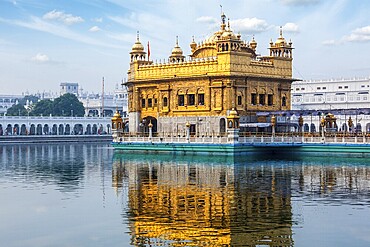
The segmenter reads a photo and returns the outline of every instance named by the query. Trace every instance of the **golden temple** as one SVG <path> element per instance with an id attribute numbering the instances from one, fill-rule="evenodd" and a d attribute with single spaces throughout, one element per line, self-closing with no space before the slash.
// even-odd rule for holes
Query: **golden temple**
<path id="1" fill-rule="evenodd" d="M 291 84 L 294 80 L 292 76 L 292 42 L 287 42 L 283 36 L 282 29 L 276 42 L 271 41 L 269 45 L 270 52 L 268 56 L 262 56 L 256 53 L 257 43 L 254 37 L 248 42 L 243 41 L 240 34 L 236 34 L 231 30 L 230 23 L 226 21 L 226 16 L 222 13 L 220 29 L 207 39 L 197 44 L 194 39 L 190 44 L 191 54 L 187 60 L 176 38 L 176 44 L 167 62 L 163 61 L 156 63 L 147 59 L 147 53 L 141 43 L 138 35 L 130 53 L 131 60 L 128 72 L 128 80 L 124 84 L 128 87 L 129 101 L 129 132 L 147 132 L 150 122 L 153 126 L 153 132 L 164 133 L 176 133 L 185 131 L 186 122 L 190 124 L 191 133 L 222 133 L 226 131 L 226 125 L 227 117 L 232 109 L 235 109 L 240 117 L 240 123 L 247 122 L 249 116 L 262 111 L 279 111 L 290 110 L 290 92 Z"/>

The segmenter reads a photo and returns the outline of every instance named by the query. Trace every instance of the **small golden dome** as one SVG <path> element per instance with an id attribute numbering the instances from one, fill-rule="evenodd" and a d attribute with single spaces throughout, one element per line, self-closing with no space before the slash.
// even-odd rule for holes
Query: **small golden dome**
<path id="1" fill-rule="evenodd" d="M 118 110 L 117 110 L 111 120 L 114 121 L 118 120 L 122 120 L 122 118 Z"/>
<path id="2" fill-rule="evenodd" d="M 236 108 L 231 108 L 233 109 L 229 112 L 229 116 L 237 116 L 238 114 L 236 110 L 234 109 Z"/>
<path id="3" fill-rule="evenodd" d="M 144 51 L 144 47 L 141 43 L 140 41 L 136 41 L 134 45 L 132 47 L 132 51 L 137 51 L 135 52 L 139 51 L 142 52 L 140 51 Z"/>
<path id="4" fill-rule="evenodd" d="M 284 37 L 283 38 L 282 27 L 280 27 L 280 35 L 278 39 L 276 40 L 275 44 L 278 45 L 285 45 L 286 43 L 286 41 Z"/>
<path id="5" fill-rule="evenodd" d="M 175 46 L 172 50 L 172 56 L 181 56 L 183 55 L 183 51 L 182 50 L 178 44 L 178 36 L 176 40 L 176 44 Z"/>
<path id="6" fill-rule="evenodd" d="M 137 39 L 135 43 L 132 47 L 132 51 L 135 52 L 142 52 L 144 51 L 144 47 L 141 43 L 139 39 L 139 32 L 137 32 Z"/>

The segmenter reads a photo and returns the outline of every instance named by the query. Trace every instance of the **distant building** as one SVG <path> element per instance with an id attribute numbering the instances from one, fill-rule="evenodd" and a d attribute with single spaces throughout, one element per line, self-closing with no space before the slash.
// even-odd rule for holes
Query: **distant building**
<path id="1" fill-rule="evenodd" d="M 90 93 L 81 91 L 78 98 L 83 104 L 85 108 L 85 116 L 112 116 L 117 109 L 123 117 L 128 117 L 128 96 L 126 88 L 117 84 L 115 89 L 113 93 L 105 93 L 103 98 L 101 93 Z M 104 98 L 104 104 L 102 103 Z M 104 110 L 102 109 L 104 105 Z"/>
<path id="2" fill-rule="evenodd" d="M 336 79 L 326 80 L 304 81 L 297 81 L 292 83 L 292 89 L 291 94 L 292 100 L 291 104 L 292 106 L 292 110 L 328 110 L 351 109 L 370 108 L 370 76 L 369 78 L 355 79 Z"/>
<path id="3" fill-rule="evenodd" d="M 18 103 L 19 99 L 23 98 L 25 96 L 21 95 L 0 95 L 0 115 L 3 116 L 5 115 L 8 109 L 9 108 Z"/>
<path id="4" fill-rule="evenodd" d="M 78 96 L 79 88 L 79 87 L 78 83 L 64 82 L 63 81 L 60 85 L 60 95 L 67 94 L 65 93 L 70 93 L 75 95 Z"/>

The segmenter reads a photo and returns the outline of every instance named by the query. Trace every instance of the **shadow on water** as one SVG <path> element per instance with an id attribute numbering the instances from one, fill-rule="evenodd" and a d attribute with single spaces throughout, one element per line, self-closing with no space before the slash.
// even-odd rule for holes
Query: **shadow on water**
<path id="1" fill-rule="evenodd" d="M 349 159 L 337 157 L 315 157 L 268 154 L 259 153 L 239 156 L 224 156 L 157 154 L 129 154 L 115 151 L 113 160 L 113 187 L 119 189 L 124 181 L 128 186 L 129 205 L 127 215 L 131 232 L 132 244 L 136 246 L 230 246 L 294 246 L 292 226 L 300 223 L 293 220 L 292 209 L 292 199 L 312 201 L 313 196 L 319 204 L 321 199 L 324 203 L 342 204 L 363 203 L 369 207 L 369 184 L 368 180 L 370 172 L 369 159 Z"/>

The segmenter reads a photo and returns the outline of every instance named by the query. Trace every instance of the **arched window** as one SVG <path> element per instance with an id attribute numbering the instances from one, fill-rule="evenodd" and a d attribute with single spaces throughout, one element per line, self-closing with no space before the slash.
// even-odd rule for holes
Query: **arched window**
<path id="1" fill-rule="evenodd" d="M 164 97 L 163 100 L 163 106 L 166 107 L 168 106 L 168 101 L 167 97 Z"/>
<path id="2" fill-rule="evenodd" d="M 283 96 L 282 99 L 282 106 L 286 106 L 286 96 Z"/>

